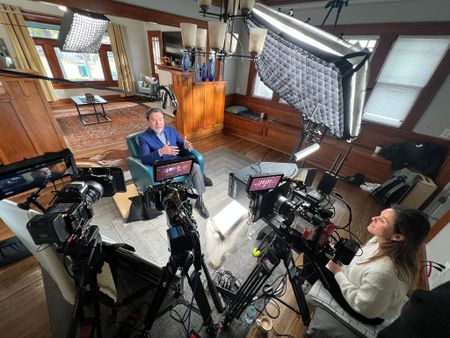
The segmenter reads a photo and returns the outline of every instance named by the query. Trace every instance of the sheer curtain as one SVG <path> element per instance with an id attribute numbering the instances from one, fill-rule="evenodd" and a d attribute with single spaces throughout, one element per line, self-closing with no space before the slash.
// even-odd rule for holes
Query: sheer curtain
<path id="1" fill-rule="evenodd" d="M 4 24 L 5 29 L 11 41 L 16 57 L 16 64 L 18 69 L 31 69 L 35 71 L 40 75 L 46 76 L 46 72 L 37 52 L 35 44 L 28 31 L 23 16 L 19 7 L 4 4 L 0 4 L 0 23 Z M 48 101 L 56 101 L 57 98 L 51 82 L 49 81 L 40 81 L 43 90 Z"/>
<path id="2" fill-rule="evenodd" d="M 108 34 L 110 38 L 111 42 L 111 46 L 113 53 L 114 58 L 116 65 L 118 76 L 118 80 L 119 88 L 127 91 L 134 92 L 135 88 L 132 71 L 130 65 L 126 47 L 124 37 L 124 31 L 123 26 L 118 24 L 110 23 L 108 30 Z"/>

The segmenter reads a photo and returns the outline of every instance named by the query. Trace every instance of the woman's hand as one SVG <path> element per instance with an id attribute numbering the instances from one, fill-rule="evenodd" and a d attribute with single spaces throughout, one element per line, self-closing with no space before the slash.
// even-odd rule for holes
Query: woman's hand
<path id="1" fill-rule="evenodd" d="M 335 274 L 341 271 L 341 267 L 340 265 L 336 263 L 331 260 L 327 263 L 326 267 L 327 267 L 328 271 L 329 270 L 334 274 Z"/>

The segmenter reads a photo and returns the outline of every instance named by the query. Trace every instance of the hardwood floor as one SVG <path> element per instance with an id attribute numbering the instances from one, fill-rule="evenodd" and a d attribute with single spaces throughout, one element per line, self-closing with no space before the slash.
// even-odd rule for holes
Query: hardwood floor
<path id="1" fill-rule="evenodd" d="M 33 256 L 0 269 L 0 337 L 51 337 L 51 332 L 40 267 Z M 228 134 L 224 133 L 193 142 L 195 148 L 204 153 L 219 147 L 225 146 L 255 161 L 284 162 L 288 161 L 288 156 L 265 147 Z M 367 194 L 359 188 L 339 181 L 335 189 L 352 206 L 353 219 L 352 224 L 355 232 L 357 232 L 361 240 L 366 240 L 365 228 L 369 221 L 371 216 L 378 214 L 381 209 Z M 281 306 L 280 317 L 274 321 L 274 327 L 279 334 L 286 334 L 296 337 L 301 337 L 305 329 L 295 313 Z M 348 213 L 344 206 L 341 202 L 336 202 L 336 216 L 334 221 L 343 226 L 347 221 Z M 0 223 L 0 240 L 13 236 L 11 231 Z M 126 149 L 125 143 L 108 147 L 102 147 L 101 152 L 110 149 Z M 295 307 L 291 290 L 286 293 L 285 300 Z M 85 157 L 92 154 L 92 151 L 75 153 L 77 158 Z M 247 337 L 259 337 L 259 331 L 253 328 Z M 269 332 L 269 337 L 276 336 Z"/>

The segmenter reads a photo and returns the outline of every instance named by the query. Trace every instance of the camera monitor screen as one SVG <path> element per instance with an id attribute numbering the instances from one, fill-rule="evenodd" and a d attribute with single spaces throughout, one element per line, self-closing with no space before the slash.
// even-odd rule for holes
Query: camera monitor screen
<path id="1" fill-rule="evenodd" d="M 185 159 L 180 159 L 164 161 L 160 161 L 156 162 L 153 166 L 154 170 L 154 180 L 157 182 L 173 179 L 185 175 L 189 175 L 192 169 L 193 163 L 193 158 L 183 158 Z"/>
<path id="2" fill-rule="evenodd" d="M 280 183 L 282 178 L 283 178 L 283 174 L 269 174 L 271 175 L 266 175 L 250 176 L 248 180 L 246 190 L 248 193 L 253 192 L 264 191 L 276 188 L 279 184 Z"/>
<path id="3" fill-rule="evenodd" d="M 64 177 L 73 175 L 73 169 L 66 157 L 64 157 L 64 153 L 61 153 L 55 156 L 48 156 L 44 155 L 39 157 L 14 163 L 0 168 L 0 199 L 7 198 L 32 189 L 37 188 L 45 187 L 49 182 L 53 182 Z"/>

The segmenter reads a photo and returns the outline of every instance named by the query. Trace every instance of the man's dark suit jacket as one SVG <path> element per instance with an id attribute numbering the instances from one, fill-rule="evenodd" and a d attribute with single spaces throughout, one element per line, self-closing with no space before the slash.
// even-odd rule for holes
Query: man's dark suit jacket
<path id="1" fill-rule="evenodd" d="M 163 160 L 174 159 L 178 156 L 171 155 L 167 155 L 159 156 L 158 150 L 164 146 L 164 145 L 159 139 L 156 134 L 153 130 L 149 128 L 143 133 L 139 135 L 139 144 L 140 158 L 143 164 L 151 165 L 157 160 Z M 180 148 L 180 152 L 184 147 L 184 141 L 174 128 L 170 126 L 165 126 L 163 131 L 170 146 L 177 146 Z"/>

